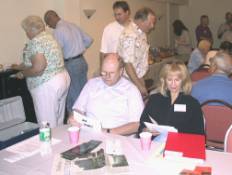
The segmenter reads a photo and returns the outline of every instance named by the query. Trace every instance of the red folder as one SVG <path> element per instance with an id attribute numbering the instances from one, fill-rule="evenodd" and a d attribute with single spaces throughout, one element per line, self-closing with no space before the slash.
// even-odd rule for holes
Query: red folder
<path id="1" fill-rule="evenodd" d="M 174 152 L 182 153 L 182 155 L 183 157 L 200 159 L 205 160 L 205 136 L 203 135 L 192 134 L 180 133 L 169 132 L 168 135 L 165 148 L 164 155 L 165 156 L 167 156 L 167 153 Z"/>

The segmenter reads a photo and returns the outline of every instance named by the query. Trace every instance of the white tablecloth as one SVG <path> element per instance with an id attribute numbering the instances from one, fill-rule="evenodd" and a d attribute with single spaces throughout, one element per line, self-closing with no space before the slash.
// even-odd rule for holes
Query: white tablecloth
<path id="1" fill-rule="evenodd" d="M 116 139 L 120 140 L 122 147 L 124 155 L 125 154 L 129 164 L 129 174 L 138 175 L 171 174 L 175 174 L 175 170 L 179 164 L 168 161 L 159 161 L 162 159 L 157 159 L 157 161 L 150 161 L 152 153 L 158 149 L 160 145 L 157 143 L 153 142 L 151 146 L 151 151 L 142 153 L 139 140 L 134 138 L 102 133 L 97 133 L 92 131 L 86 130 L 81 130 L 80 139 L 78 144 L 91 140 L 91 139 L 102 140 L 103 142 L 100 146 L 105 149 L 105 144 L 106 140 L 112 139 Z M 57 144 L 52 146 L 52 154 L 47 155 L 42 157 L 39 153 L 21 160 L 14 163 L 9 163 L 3 159 L 12 155 L 14 153 L 8 152 L 5 148 L 5 150 L 0 151 L 0 175 L 46 175 L 51 174 L 52 163 L 55 155 L 60 153 L 74 146 L 69 143 L 67 132 L 68 125 L 53 129 L 52 135 L 55 139 L 59 139 L 62 141 Z M 214 175 L 228 175 L 232 174 L 232 170 L 231 166 L 232 160 L 232 154 L 229 153 L 217 152 L 207 150 L 206 154 L 207 160 L 203 165 L 208 165 L 212 167 Z"/>

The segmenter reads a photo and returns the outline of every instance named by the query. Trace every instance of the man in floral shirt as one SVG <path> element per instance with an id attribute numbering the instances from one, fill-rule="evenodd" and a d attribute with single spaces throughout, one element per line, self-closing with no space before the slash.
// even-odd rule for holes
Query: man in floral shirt
<path id="1" fill-rule="evenodd" d="M 156 17 L 154 12 L 149 8 L 143 8 L 139 10 L 135 13 L 134 19 L 134 23 L 130 23 L 130 25 L 125 28 L 120 36 L 119 40 L 118 49 L 118 53 L 123 59 L 125 63 L 125 76 L 131 80 L 138 88 L 143 96 L 147 96 L 147 92 L 143 78 L 143 77 L 146 73 L 148 69 L 148 54 L 149 46 L 147 42 L 147 38 L 146 34 L 150 32 L 154 27 L 156 21 Z"/>

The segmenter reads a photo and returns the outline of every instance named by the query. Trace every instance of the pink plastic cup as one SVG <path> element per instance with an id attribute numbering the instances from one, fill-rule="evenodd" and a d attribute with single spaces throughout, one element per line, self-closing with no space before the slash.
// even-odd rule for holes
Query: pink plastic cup
<path id="1" fill-rule="evenodd" d="M 68 128 L 69 139 L 71 144 L 77 144 L 79 139 L 79 134 L 80 128 L 76 126 L 73 126 Z"/>
<path id="2" fill-rule="evenodd" d="M 150 150 L 151 142 L 152 133 L 148 132 L 143 132 L 139 134 L 140 138 L 141 147 L 143 151 L 149 151 Z"/>

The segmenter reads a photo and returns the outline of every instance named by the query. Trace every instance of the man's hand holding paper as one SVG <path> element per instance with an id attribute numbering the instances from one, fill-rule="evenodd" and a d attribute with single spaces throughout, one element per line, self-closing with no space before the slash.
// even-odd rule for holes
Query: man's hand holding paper
<path id="1" fill-rule="evenodd" d="M 78 112 L 74 111 L 73 114 L 73 119 L 82 126 L 91 128 L 98 131 L 101 131 L 101 125 L 100 121 L 90 118 Z"/>

